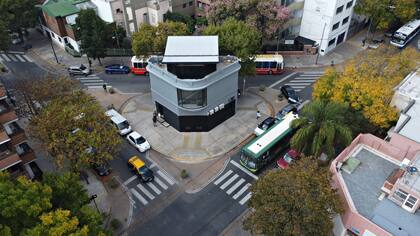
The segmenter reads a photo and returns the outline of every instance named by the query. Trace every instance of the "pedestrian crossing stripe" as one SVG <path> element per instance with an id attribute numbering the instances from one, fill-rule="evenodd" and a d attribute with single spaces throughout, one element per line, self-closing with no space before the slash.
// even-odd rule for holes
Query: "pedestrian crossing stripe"
<path id="1" fill-rule="evenodd" d="M 154 177 L 156 178 L 154 179 L 157 184 L 161 186 L 164 190 L 167 190 L 168 188 L 169 187 L 158 178 Z"/>
<path id="2" fill-rule="evenodd" d="M 308 86 L 300 86 L 290 85 L 292 88 L 297 89 L 302 89 Z"/>
<path id="3" fill-rule="evenodd" d="M 295 85 L 309 85 L 312 83 L 307 83 L 301 82 L 303 83 L 299 82 L 294 82 L 296 83 L 287 83 L 284 85 L 290 85 L 288 86 Z"/>
<path id="4" fill-rule="evenodd" d="M 240 175 L 236 174 L 233 176 L 227 181 L 222 185 L 219 187 L 223 190 L 232 183 L 235 179 L 239 177 L 239 176 Z"/>
<path id="5" fill-rule="evenodd" d="M 250 191 L 245 197 L 240 200 L 239 204 L 242 205 L 243 205 L 251 198 L 252 194 Z"/>
<path id="6" fill-rule="evenodd" d="M 248 189 L 251 185 L 252 184 L 248 183 L 240 189 L 232 198 L 235 200 L 239 197 L 247 190 L 248 190 Z"/>
<path id="7" fill-rule="evenodd" d="M 101 86 L 105 84 L 106 85 L 108 84 L 106 83 L 99 82 L 95 83 L 91 82 L 93 83 L 83 83 L 84 85 L 89 86 L 93 86 L 97 85 L 95 86 L 101 85 Z"/>
<path id="8" fill-rule="evenodd" d="M 14 55 L 22 62 L 27 62 L 19 55 Z"/>
<path id="9" fill-rule="evenodd" d="M 79 80 L 83 83 L 84 83 L 87 82 L 85 83 L 94 82 L 103 82 L 103 80 L 95 79 L 97 80 L 93 79 L 88 79 L 84 80 Z"/>
<path id="10" fill-rule="evenodd" d="M 231 170 L 230 170 L 227 172 L 213 183 L 216 185 L 217 185 L 230 175 L 230 174 L 234 172 Z"/>
<path id="11" fill-rule="evenodd" d="M 159 175 L 164 179 L 171 185 L 174 185 L 175 181 L 174 181 L 169 177 L 164 174 L 164 173 L 159 170 L 157 172 L 158 176 Z"/>
<path id="12" fill-rule="evenodd" d="M 13 55 L 9 54 L 8 57 L 10 57 L 11 60 L 15 62 L 17 62 L 17 60 Z"/>
<path id="13" fill-rule="evenodd" d="M 26 55 L 21 55 L 29 62 L 33 62 L 33 60 L 29 57 Z"/>
<path id="14" fill-rule="evenodd" d="M 154 195 L 149 192 L 143 185 L 139 184 L 138 183 L 137 188 L 138 188 L 151 200 L 153 200 L 155 198 Z"/>
<path id="15" fill-rule="evenodd" d="M 149 182 L 146 184 L 158 195 L 162 194 L 161 193 L 161 192 L 153 183 Z"/>
<path id="16" fill-rule="evenodd" d="M 318 80 L 316 79 L 304 79 L 300 80 L 301 79 L 297 80 L 293 80 L 289 81 L 289 83 L 300 82 L 314 82 Z"/>
<path id="17" fill-rule="evenodd" d="M 232 186 L 226 193 L 229 195 L 234 191 L 241 185 L 245 182 L 245 179 L 242 178 Z"/>
<path id="18" fill-rule="evenodd" d="M 136 190 L 132 188 L 131 190 L 130 188 L 130 190 L 135 197 L 139 200 L 140 200 L 140 201 L 143 205 L 147 205 L 148 203 L 148 201 L 139 194 Z"/>

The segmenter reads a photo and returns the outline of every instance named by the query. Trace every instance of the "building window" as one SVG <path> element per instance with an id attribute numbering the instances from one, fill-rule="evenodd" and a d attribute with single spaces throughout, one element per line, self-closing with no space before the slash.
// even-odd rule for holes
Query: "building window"
<path id="1" fill-rule="evenodd" d="M 402 203 L 403 203 L 406 198 L 407 198 L 408 194 L 408 193 L 400 189 L 397 189 L 394 193 L 393 198 L 394 196 L 394 199 Z"/>
<path id="2" fill-rule="evenodd" d="M 348 23 L 349 19 L 349 17 L 347 17 L 343 19 L 342 24 L 343 25 L 347 23 Z"/>
<path id="3" fill-rule="evenodd" d="M 417 198 L 413 197 L 415 196 L 409 195 L 404 204 L 404 206 L 405 206 L 410 209 L 414 209 L 413 208 L 415 205 L 417 201 Z"/>
<path id="4" fill-rule="evenodd" d="M 330 46 L 334 44 L 336 40 L 335 38 L 333 39 L 328 42 L 328 46 Z"/>
<path id="5" fill-rule="evenodd" d="M 65 38 L 64 39 L 65 44 L 68 44 L 68 40 L 69 39 Z"/>
<path id="6" fill-rule="evenodd" d="M 339 22 L 338 22 L 334 24 L 332 28 L 333 31 L 337 29 L 339 26 Z"/>
<path id="7" fill-rule="evenodd" d="M 336 14 L 338 14 L 342 12 L 344 7 L 344 5 L 343 5 L 339 7 L 338 7 L 336 11 Z"/>
<path id="8" fill-rule="evenodd" d="M 181 6 L 184 8 L 188 7 L 187 6 L 187 4 L 185 3 Z"/>
<path id="9" fill-rule="evenodd" d="M 346 9 L 350 8 L 350 6 L 351 8 L 353 4 L 353 0 L 349 2 L 346 4 Z"/>
<path id="10" fill-rule="evenodd" d="M 198 108 L 203 107 L 207 105 L 207 93 L 206 89 L 193 91 L 189 91 L 178 89 L 177 88 L 178 101 L 178 105 L 185 108 Z"/>
<path id="11" fill-rule="evenodd" d="M 190 1 L 189 4 L 189 6 L 192 6 L 193 5 L 193 1 Z"/>

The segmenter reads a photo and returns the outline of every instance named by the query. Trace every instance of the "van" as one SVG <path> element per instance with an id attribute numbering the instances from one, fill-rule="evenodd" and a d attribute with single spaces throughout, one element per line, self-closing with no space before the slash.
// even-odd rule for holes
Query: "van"
<path id="1" fill-rule="evenodd" d="M 120 135 L 125 135 L 131 132 L 132 131 L 131 127 L 126 119 L 114 109 L 111 109 L 105 112 L 105 114 L 112 119 L 111 120 L 111 121 L 117 129 Z"/>

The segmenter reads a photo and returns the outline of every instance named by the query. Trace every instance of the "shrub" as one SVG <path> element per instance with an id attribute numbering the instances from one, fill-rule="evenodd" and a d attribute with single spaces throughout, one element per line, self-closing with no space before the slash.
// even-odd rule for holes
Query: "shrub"
<path id="1" fill-rule="evenodd" d="M 114 218 L 113 218 L 110 223 L 111 228 L 114 230 L 119 230 L 117 229 L 121 228 L 122 224 L 121 223 L 118 219 Z"/>
<path id="2" fill-rule="evenodd" d="M 109 87 L 108 90 L 109 93 L 111 94 L 115 93 L 115 89 L 114 91 L 113 87 Z"/>
<path id="3" fill-rule="evenodd" d="M 188 178 L 189 176 L 188 172 L 184 169 L 180 172 L 182 173 L 180 174 L 182 179 Z"/>
<path id="4" fill-rule="evenodd" d="M 265 91 L 266 87 L 265 85 L 260 85 L 259 89 L 261 92 Z"/>

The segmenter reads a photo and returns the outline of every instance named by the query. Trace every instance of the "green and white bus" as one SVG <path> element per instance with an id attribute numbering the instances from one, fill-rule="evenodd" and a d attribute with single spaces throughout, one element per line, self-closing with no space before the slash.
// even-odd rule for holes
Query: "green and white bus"
<path id="1" fill-rule="evenodd" d="M 274 158 L 278 156 L 280 152 L 289 146 L 289 142 L 292 135 L 293 135 L 294 131 L 290 126 L 293 120 L 298 119 L 298 115 L 294 114 L 290 112 L 278 123 L 276 124 L 260 136 L 257 137 L 251 141 L 241 149 L 241 155 L 240 162 L 242 166 L 255 173 L 257 172 Z"/>

